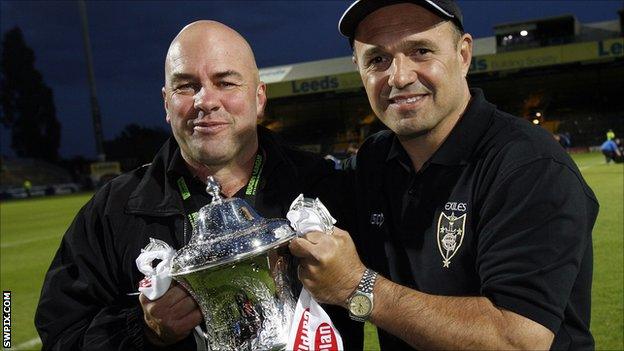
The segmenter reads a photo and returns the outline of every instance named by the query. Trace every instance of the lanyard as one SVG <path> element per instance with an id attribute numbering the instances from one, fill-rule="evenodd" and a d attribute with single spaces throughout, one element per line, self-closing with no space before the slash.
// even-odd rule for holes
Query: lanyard
<path id="1" fill-rule="evenodd" d="M 260 184 L 260 178 L 264 163 L 264 157 L 260 151 L 256 156 L 252 172 L 252 175 L 245 190 L 245 200 L 253 207 L 255 206 L 256 196 L 259 184 Z M 191 193 L 183 176 L 177 179 L 177 183 L 183 202 L 184 210 L 194 230 L 195 224 L 198 216 L 198 210 L 194 210 L 198 205 L 193 206 L 191 198 Z"/>
<path id="2" fill-rule="evenodd" d="M 262 171 L 263 167 L 263 155 L 259 152 L 256 156 L 250 180 L 247 185 L 245 193 L 246 197 L 254 197 L 251 199 L 253 203 L 250 203 L 252 206 L 255 205 L 255 198 L 260 179 L 260 175 Z"/>
<path id="3" fill-rule="evenodd" d="M 190 223 L 193 228 L 195 227 L 195 223 L 198 215 L 198 211 L 193 211 L 194 206 L 191 202 L 191 195 L 183 176 L 177 179 L 177 184 L 181 194 L 183 202 L 184 211 L 188 214 L 188 218 Z"/>

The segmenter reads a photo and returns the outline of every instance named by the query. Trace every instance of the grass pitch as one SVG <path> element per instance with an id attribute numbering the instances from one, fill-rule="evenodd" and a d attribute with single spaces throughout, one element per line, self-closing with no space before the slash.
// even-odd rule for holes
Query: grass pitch
<path id="1" fill-rule="evenodd" d="M 10 290 L 12 294 L 12 347 L 22 345 L 23 349 L 39 349 L 41 345 L 37 341 L 37 335 L 34 325 L 34 314 L 40 293 L 44 276 L 58 247 L 62 236 L 71 223 L 79 208 L 89 200 L 92 194 L 82 194 L 78 195 L 49 197 L 1 202 L 0 207 L 0 236 L 1 286 L 3 291 Z"/>
<path id="2" fill-rule="evenodd" d="M 80 207 L 89 200 L 91 194 L 75 195 L 1 202 L 0 215 L 1 274 L 0 278 L 2 290 L 10 290 L 12 294 L 12 348 L 35 350 L 41 348 L 33 322 L 35 310 L 44 277 L 62 236 Z M 600 153 L 573 155 L 585 178 L 596 194 L 600 202 L 600 213 L 593 231 L 594 253 L 594 270 L 592 314 L 591 328 L 595 338 L 597 350 L 624 350 L 624 344 L 624 240 L 623 204 L 624 194 L 624 167 L 620 165 L 606 165 Z M 375 327 L 366 325 L 365 350 L 378 350 Z"/>

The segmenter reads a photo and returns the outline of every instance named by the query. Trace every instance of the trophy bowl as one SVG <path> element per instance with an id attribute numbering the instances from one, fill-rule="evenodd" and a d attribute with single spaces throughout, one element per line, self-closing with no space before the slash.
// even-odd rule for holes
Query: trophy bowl
<path id="1" fill-rule="evenodd" d="M 212 196 L 212 202 L 201 208 L 194 224 L 193 234 L 188 244 L 178 250 L 172 261 L 172 277 L 187 289 L 199 305 L 205 321 L 205 336 L 211 350 L 280 350 L 286 347 L 291 323 L 296 305 L 292 258 L 286 245 L 296 235 L 285 219 L 264 219 L 243 200 L 238 198 L 220 198 L 218 184 L 209 176 L 207 190 Z"/>

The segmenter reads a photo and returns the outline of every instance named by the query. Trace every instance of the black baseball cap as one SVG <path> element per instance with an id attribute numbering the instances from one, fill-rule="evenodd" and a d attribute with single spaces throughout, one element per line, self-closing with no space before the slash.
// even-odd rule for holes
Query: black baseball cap
<path id="1" fill-rule="evenodd" d="M 349 39 L 352 45 L 356 29 L 360 22 L 367 16 L 373 12 L 383 7 L 403 3 L 413 3 L 421 6 L 429 10 L 442 18 L 450 20 L 463 32 L 463 17 L 460 9 L 455 0 L 414 0 L 410 1 L 402 0 L 356 0 L 351 5 L 343 14 L 339 21 L 338 28 L 341 34 Z"/>

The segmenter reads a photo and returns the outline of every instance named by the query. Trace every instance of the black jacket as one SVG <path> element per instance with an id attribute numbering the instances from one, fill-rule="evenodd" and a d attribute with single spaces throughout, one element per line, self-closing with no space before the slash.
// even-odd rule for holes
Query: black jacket
<path id="1" fill-rule="evenodd" d="M 143 337 L 144 321 L 137 295 L 127 295 L 137 291 L 138 283 L 143 277 L 136 267 L 135 260 L 152 237 L 165 241 L 176 250 L 183 246 L 185 231 L 190 232 L 176 180 L 171 175 L 171 163 L 179 149 L 174 139 L 170 138 L 157 154 L 152 163 L 115 178 L 98 191 L 79 212 L 65 235 L 46 275 L 35 319 L 35 324 L 43 344 L 43 349 L 70 350 L 77 349 L 100 350 L 139 350 L 152 348 Z M 341 186 L 331 165 L 320 158 L 311 154 L 284 147 L 266 130 L 259 127 L 259 142 L 266 155 L 255 206 L 259 213 L 266 217 L 284 217 L 293 199 L 302 192 L 309 196 L 320 196 L 336 217 L 340 217 L 341 199 L 335 191 Z M 349 347 L 362 349 L 362 325 L 348 323 L 347 311 L 330 307 L 329 312 Z M 192 335 L 169 349 L 195 349 L 195 342 Z"/>

